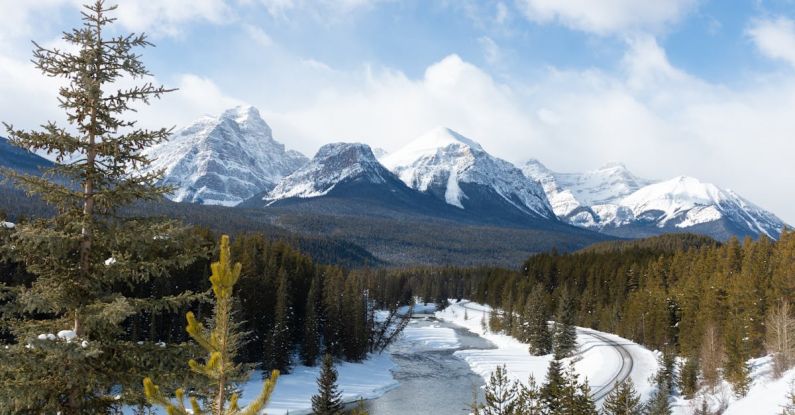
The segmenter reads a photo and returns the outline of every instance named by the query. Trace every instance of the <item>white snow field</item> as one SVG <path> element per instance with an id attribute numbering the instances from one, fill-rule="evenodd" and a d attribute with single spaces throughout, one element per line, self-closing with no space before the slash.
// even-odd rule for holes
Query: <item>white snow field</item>
<path id="1" fill-rule="evenodd" d="M 795 368 L 786 372 L 778 379 L 774 378 L 772 370 L 772 360 L 769 356 L 761 358 L 749 360 L 751 383 L 750 389 L 746 396 L 738 399 L 733 393 L 729 384 L 724 381 L 713 391 L 702 390 L 694 399 L 690 400 L 679 398 L 672 404 L 673 415 L 692 415 L 695 409 L 701 406 L 703 400 L 706 400 L 711 411 L 728 415 L 743 415 L 747 414 L 762 415 L 769 415 L 780 414 L 787 400 L 787 396 L 793 389 L 795 378 Z"/>
<path id="2" fill-rule="evenodd" d="M 601 400 L 612 387 L 617 378 L 631 377 L 637 390 L 646 398 L 653 392 L 653 387 L 649 382 L 649 378 L 657 369 L 656 354 L 635 343 L 617 336 L 587 329 L 578 329 L 579 354 L 567 360 L 574 363 L 575 369 L 582 379 L 587 378 L 595 396 Z M 466 328 L 490 341 L 497 347 L 490 350 L 464 350 L 454 353 L 469 364 L 472 369 L 487 381 L 490 374 L 500 365 L 505 365 L 510 378 L 526 383 L 531 374 L 539 385 L 543 383 L 552 355 L 534 356 L 528 352 L 528 345 L 504 334 L 496 334 L 482 328 L 483 319 L 487 320 L 492 307 L 466 301 L 456 302 L 452 300 L 451 305 L 444 310 L 436 313 L 436 317 Z M 618 349 L 618 345 L 631 355 L 629 359 L 624 358 Z"/>

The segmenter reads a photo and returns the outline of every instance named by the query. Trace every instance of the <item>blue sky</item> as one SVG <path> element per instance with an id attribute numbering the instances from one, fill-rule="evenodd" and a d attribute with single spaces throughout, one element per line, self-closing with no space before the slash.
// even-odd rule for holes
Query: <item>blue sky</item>
<path id="1" fill-rule="evenodd" d="M 795 180 L 795 0 L 779 0 L 379 0 L 119 0 L 117 31 L 147 31 L 158 47 L 142 51 L 157 81 L 181 90 L 139 113 L 147 125 L 183 125 L 204 114 L 216 114 L 235 104 L 257 105 L 279 141 L 310 155 L 322 144 L 332 141 L 360 141 L 393 150 L 436 125 L 448 126 L 480 142 L 488 151 L 516 163 L 535 157 L 557 171 L 584 171 L 611 161 L 621 161 L 640 176 L 663 179 L 685 174 L 732 189 L 795 224 L 795 209 L 790 189 Z M 59 46 L 58 32 L 76 24 L 79 0 L 0 1 L 0 16 L 6 16 L 0 30 L 0 118 L 31 128 L 45 119 L 60 119 L 54 98 L 57 81 L 43 79 L 30 64 L 30 39 Z"/>

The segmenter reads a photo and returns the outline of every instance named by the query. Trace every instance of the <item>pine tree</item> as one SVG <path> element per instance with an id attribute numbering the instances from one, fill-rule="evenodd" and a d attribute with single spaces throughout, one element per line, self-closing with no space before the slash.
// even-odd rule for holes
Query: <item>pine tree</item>
<path id="1" fill-rule="evenodd" d="M 576 348 L 576 340 L 575 315 L 574 300 L 565 288 L 560 295 L 558 307 L 555 318 L 554 352 L 559 357 L 569 357 Z"/>
<path id="2" fill-rule="evenodd" d="M 698 380 L 699 366 L 698 359 L 694 357 L 687 357 L 684 362 L 680 366 L 679 387 L 683 395 L 688 399 L 692 399 L 698 389 Z"/>
<path id="3" fill-rule="evenodd" d="M 505 366 L 497 366 L 494 372 L 492 372 L 486 386 L 485 391 L 484 404 L 479 407 L 478 415 L 513 415 L 517 413 L 517 401 L 518 387 L 516 383 L 510 380 L 507 376 L 507 370 Z"/>
<path id="4" fill-rule="evenodd" d="M 516 411 L 517 415 L 540 415 L 544 414 L 543 409 L 543 403 L 541 400 L 541 393 L 540 389 L 532 375 L 531 374 L 526 385 L 518 384 L 518 390 L 516 402 Z"/>
<path id="5" fill-rule="evenodd" d="M 302 363 L 307 366 L 315 366 L 320 353 L 321 339 L 321 332 L 320 317 L 318 314 L 318 309 L 320 302 L 320 279 L 315 277 L 311 283 L 307 298 L 307 303 L 305 309 L 303 342 L 301 350 L 301 355 Z"/>
<path id="6" fill-rule="evenodd" d="M 312 397 L 312 410 L 314 415 L 341 415 L 344 409 L 342 401 L 341 394 L 338 390 L 337 381 L 338 374 L 334 367 L 333 358 L 330 354 L 325 354 L 323 360 L 320 375 L 317 380 L 318 390 L 318 394 Z"/>
<path id="7" fill-rule="evenodd" d="M 274 311 L 274 324 L 270 335 L 266 340 L 266 354 L 264 363 L 266 367 L 271 367 L 288 374 L 291 367 L 292 345 L 291 329 L 292 313 L 289 284 L 289 280 L 286 272 L 283 268 L 279 270 L 279 283 L 276 295 L 276 307 Z"/>
<path id="8" fill-rule="evenodd" d="M 642 414 L 642 407 L 640 398 L 635 389 L 631 379 L 628 379 L 620 383 L 617 383 L 615 387 L 606 398 L 603 407 L 603 411 L 605 415 L 638 415 Z"/>
<path id="9" fill-rule="evenodd" d="M 564 373 L 562 361 L 557 357 L 550 362 L 546 376 L 545 382 L 542 386 L 540 392 L 540 398 L 547 413 L 555 413 L 565 408 L 563 399 L 567 385 L 567 381 Z"/>
<path id="10" fill-rule="evenodd" d="M 31 283 L 15 287 L 13 312 L 9 319 L 14 341 L 0 352 L 0 412 L 23 413 L 105 413 L 125 404 L 141 404 L 144 400 L 138 373 L 154 372 L 171 380 L 182 350 L 174 347 L 161 348 L 128 340 L 122 323 L 140 314 L 182 309 L 201 297 L 188 292 L 169 296 L 133 297 L 134 288 L 147 287 L 194 262 L 206 249 L 179 223 L 152 218 L 121 217 L 121 209 L 135 202 L 157 200 L 171 190 L 157 186 L 161 172 L 131 173 L 145 171 L 151 162 L 140 151 L 168 138 L 169 129 L 150 130 L 139 128 L 133 120 L 125 119 L 136 103 L 146 104 L 171 90 L 149 83 L 120 90 L 112 89 L 121 78 L 137 80 L 149 75 L 136 50 L 151 45 L 144 34 L 109 37 L 109 27 L 115 20 L 107 14 L 115 10 L 99 0 L 83 8 L 81 27 L 65 32 L 62 39 L 76 51 L 45 48 L 34 42 L 34 65 L 47 76 L 65 79 L 66 85 L 59 89 L 59 100 L 69 127 L 50 122 L 39 131 L 22 131 L 5 124 L 11 143 L 29 150 L 50 153 L 59 163 L 43 176 L 30 176 L 7 170 L 0 174 L 53 207 L 54 217 L 24 222 L 20 221 L 4 248 L 35 277 Z M 41 333 L 61 333 L 57 341 L 37 339 Z"/>
<path id="11" fill-rule="evenodd" d="M 241 378 L 241 366 L 235 363 L 235 355 L 240 343 L 240 335 L 237 330 L 238 326 L 232 319 L 232 295 L 241 271 L 241 263 L 231 264 L 228 235 L 221 238 L 220 258 L 218 262 L 212 264 L 212 273 L 210 279 L 215 300 L 214 316 L 211 329 L 207 329 L 197 320 L 192 312 L 187 313 L 187 333 L 209 354 L 203 364 L 191 359 L 188 363 L 191 370 L 207 378 L 211 384 L 207 407 L 202 407 L 196 397 L 190 397 L 190 410 L 185 405 L 185 389 L 176 389 L 176 401 L 171 401 L 149 377 L 143 380 L 144 391 L 147 398 L 152 404 L 164 407 L 169 415 L 256 415 L 265 407 L 275 387 L 279 374 L 279 370 L 274 370 L 268 380 L 264 382 L 263 387 L 258 397 L 244 409 L 240 409 L 237 404 L 239 395 L 231 391 L 233 382 Z"/>
<path id="12" fill-rule="evenodd" d="M 575 405 L 572 414 L 583 415 L 599 415 L 599 411 L 596 409 L 596 405 L 592 397 L 592 393 L 587 381 L 579 383 L 575 397 Z"/>
<path id="13" fill-rule="evenodd" d="M 658 387 L 652 395 L 646 406 L 645 415 L 670 415 L 672 412 L 669 401 L 670 391 L 665 383 L 658 383 Z"/>
<path id="14" fill-rule="evenodd" d="M 538 284 L 527 299 L 523 312 L 524 327 L 523 327 L 524 341 L 528 343 L 530 353 L 534 355 L 544 355 L 550 353 L 552 346 L 552 336 L 549 330 L 548 323 L 548 317 L 545 304 L 546 298 L 546 294 L 542 285 Z"/>

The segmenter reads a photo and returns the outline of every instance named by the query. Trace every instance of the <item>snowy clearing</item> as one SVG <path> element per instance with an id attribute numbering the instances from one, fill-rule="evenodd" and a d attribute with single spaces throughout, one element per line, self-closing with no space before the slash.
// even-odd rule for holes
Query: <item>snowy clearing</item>
<path id="1" fill-rule="evenodd" d="M 769 415 L 780 414 L 795 381 L 795 369 L 785 372 L 781 378 L 774 379 L 772 369 L 772 359 L 768 357 L 749 360 L 748 364 L 751 369 L 751 385 L 747 395 L 739 399 L 734 395 L 730 385 L 724 381 L 713 391 L 702 390 L 693 400 L 687 400 L 680 397 L 676 399 L 673 405 L 673 415 L 691 415 L 705 398 L 708 403 L 711 411 L 724 410 L 723 415 L 743 415 L 748 414 Z"/>

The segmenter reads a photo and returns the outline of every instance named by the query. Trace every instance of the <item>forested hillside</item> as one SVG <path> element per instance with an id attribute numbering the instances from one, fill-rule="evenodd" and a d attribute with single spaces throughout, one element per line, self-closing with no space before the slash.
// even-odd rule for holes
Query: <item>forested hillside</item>
<path id="1" fill-rule="evenodd" d="M 573 308 L 577 325 L 614 333 L 649 347 L 686 358 L 687 364 L 682 370 L 682 390 L 687 394 L 696 390 L 697 378 L 707 385 L 715 385 L 721 377 L 732 383 L 737 394 L 742 394 L 747 387 L 749 368 L 745 365 L 749 358 L 774 354 L 778 371 L 783 371 L 795 363 L 792 349 L 782 346 L 782 340 L 792 337 L 795 324 L 787 304 L 795 297 L 795 233 L 787 231 L 777 243 L 765 238 L 740 241 L 733 239 L 722 245 L 706 238 L 684 235 L 672 235 L 631 242 L 612 243 L 572 254 L 548 253 L 531 256 L 519 271 L 492 269 L 416 269 L 385 276 L 383 285 L 396 284 L 401 288 L 393 288 L 385 295 L 398 296 L 408 288 L 427 299 L 466 298 L 500 308 L 503 312 L 491 316 L 491 326 L 520 338 L 529 337 L 525 329 L 542 313 L 543 321 L 556 319 L 556 313 L 563 308 Z"/>

